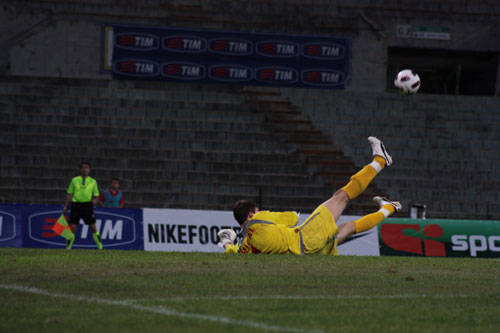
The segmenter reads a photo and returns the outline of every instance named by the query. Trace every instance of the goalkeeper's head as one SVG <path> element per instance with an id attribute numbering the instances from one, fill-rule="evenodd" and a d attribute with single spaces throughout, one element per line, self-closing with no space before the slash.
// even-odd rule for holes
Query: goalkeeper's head
<path id="1" fill-rule="evenodd" d="M 236 203 L 233 210 L 234 217 L 240 225 L 241 226 L 250 219 L 253 215 L 259 211 L 259 209 L 256 203 L 250 200 L 241 200 L 237 202 Z"/>

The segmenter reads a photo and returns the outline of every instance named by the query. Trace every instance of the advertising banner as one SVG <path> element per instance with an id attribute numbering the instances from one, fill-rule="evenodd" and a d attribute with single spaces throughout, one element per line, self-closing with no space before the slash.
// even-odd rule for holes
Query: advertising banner
<path id="1" fill-rule="evenodd" d="M 338 246 L 339 255 L 347 255 L 370 256 L 380 256 L 379 242 L 377 228 L 373 228 L 368 231 L 353 235 L 352 237 L 348 239 L 342 244 Z M 337 224 L 338 227 L 343 223 L 356 220 L 362 217 L 360 216 L 349 216 L 341 216 Z"/>
<path id="2" fill-rule="evenodd" d="M 97 229 L 100 233 L 104 249 L 143 249 L 142 228 L 141 222 L 142 218 L 141 209 L 123 209 L 95 208 L 96 224 Z M 48 206 L 35 205 L 30 207 L 25 211 L 26 221 L 26 227 L 24 247 L 36 247 L 59 248 L 64 247 L 66 242 L 65 239 L 59 236 L 52 231 L 52 227 L 61 213 L 62 207 L 58 205 Z M 93 240 L 91 231 L 87 225 L 81 220 L 75 235 L 76 237 L 72 249 L 84 248 L 93 249 L 98 248 Z"/>
<path id="3" fill-rule="evenodd" d="M 222 229 L 234 229 L 237 234 L 241 231 L 234 220 L 232 212 L 224 211 L 193 210 L 179 209 L 151 209 L 143 208 L 144 249 L 148 251 L 175 251 L 190 252 L 194 251 L 205 252 L 223 252 L 223 249 L 217 246 L 218 240 L 217 233 Z"/>
<path id="4" fill-rule="evenodd" d="M 500 221 L 472 220 L 406 219 L 392 218 L 380 224 L 378 228 L 380 243 L 380 255 L 421 256 L 454 257 L 500 257 Z"/>
<path id="5" fill-rule="evenodd" d="M 22 247 L 22 223 L 23 219 L 21 205 L 10 205 L 0 204 L 0 247 Z"/>
<path id="6" fill-rule="evenodd" d="M 0 246 L 22 247 L 65 248 L 66 240 L 51 230 L 62 213 L 62 205 L 49 205 L 5 204 L 0 206 Z M 138 250 L 143 249 L 142 222 L 142 209 L 119 209 L 95 208 L 96 226 L 101 235 L 102 242 L 105 249 L 133 249 Z M 93 249 L 98 248 L 94 242 L 89 227 L 80 221 L 77 231 L 73 249 Z"/>
<path id="7" fill-rule="evenodd" d="M 351 41 L 347 38 L 324 36 L 293 35 L 186 29 L 119 25 L 103 25 L 102 36 L 103 69 L 112 71 L 114 79 L 140 79 L 185 82 L 204 82 L 237 83 L 249 85 L 286 86 L 317 88 L 344 89 L 350 80 Z"/>
<path id="8" fill-rule="evenodd" d="M 206 252 L 223 252 L 223 248 L 217 247 L 218 239 L 217 233 L 222 229 L 231 228 L 238 234 L 240 229 L 233 217 L 233 212 L 227 211 L 189 210 L 181 209 L 143 209 L 144 224 L 144 249 L 148 251 L 176 251 L 189 252 L 193 251 Z M 338 247 L 340 255 L 379 255 L 378 234 L 374 228 L 373 230 L 357 235 Z M 342 216 L 338 224 L 357 219 L 360 216 Z M 302 213 L 300 221 L 307 219 L 308 215 Z"/>

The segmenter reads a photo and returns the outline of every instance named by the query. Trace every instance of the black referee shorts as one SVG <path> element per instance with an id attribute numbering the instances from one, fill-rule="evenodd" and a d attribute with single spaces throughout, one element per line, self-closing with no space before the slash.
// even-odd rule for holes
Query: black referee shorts
<path id="1" fill-rule="evenodd" d="M 96 221 L 92 202 L 82 202 L 84 203 L 73 202 L 71 205 L 71 209 L 69 223 L 72 224 L 78 224 L 81 218 L 87 225 L 91 225 L 96 223 Z"/>

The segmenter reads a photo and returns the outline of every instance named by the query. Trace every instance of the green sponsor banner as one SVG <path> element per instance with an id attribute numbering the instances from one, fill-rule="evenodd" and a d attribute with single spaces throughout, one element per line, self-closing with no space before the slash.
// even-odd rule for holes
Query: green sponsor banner
<path id="1" fill-rule="evenodd" d="M 451 31 L 449 27 L 433 26 L 418 26 L 418 25 L 414 27 L 414 30 L 420 32 L 429 32 L 446 33 L 450 33 Z"/>
<path id="2" fill-rule="evenodd" d="M 380 253 L 382 255 L 415 256 L 467 257 L 500 257 L 500 221 L 484 220 L 466 220 L 416 219 L 391 218 L 378 225 Z"/>
<path id="3" fill-rule="evenodd" d="M 398 24 L 396 28 L 396 36 L 400 38 L 409 38 L 426 39 L 447 40 L 451 40 L 451 30 L 449 27 L 431 26 L 417 26 Z"/>

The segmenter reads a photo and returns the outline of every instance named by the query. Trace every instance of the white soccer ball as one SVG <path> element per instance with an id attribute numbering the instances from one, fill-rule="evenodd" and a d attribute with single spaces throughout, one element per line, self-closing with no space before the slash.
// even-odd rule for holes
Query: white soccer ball
<path id="1" fill-rule="evenodd" d="M 399 72 L 396 77 L 394 81 L 394 85 L 400 90 L 401 94 L 405 95 L 409 95 L 414 94 L 419 90 L 421 83 L 420 79 L 418 74 L 409 69 L 406 69 Z"/>

